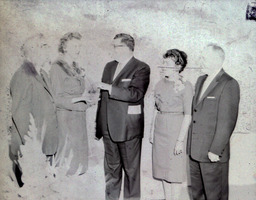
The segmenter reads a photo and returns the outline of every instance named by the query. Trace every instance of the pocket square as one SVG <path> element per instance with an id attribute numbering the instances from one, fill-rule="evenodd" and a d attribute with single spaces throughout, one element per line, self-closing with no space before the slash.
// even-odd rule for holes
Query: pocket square
<path id="1" fill-rule="evenodd" d="M 131 81 L 131 79 L 122 79 L 121 82 L 126 82 Z"/>
<path id="2" fill-rule="evenodd" d="M 207 96 L 207 99 L 216 99 L 216 97 L 214 96 Z"/>
<path id="3" fill-rule="evenodd" d="M 130 105 L 129 107 L 128 105 L 128 114 L 141 114 L 141 105 L 133 105 L 135 106 Z"/>

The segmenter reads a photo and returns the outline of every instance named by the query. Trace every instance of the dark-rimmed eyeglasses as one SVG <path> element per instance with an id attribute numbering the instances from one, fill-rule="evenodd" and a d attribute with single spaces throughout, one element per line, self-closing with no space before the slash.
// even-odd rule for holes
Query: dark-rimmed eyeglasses
<path id="1" fill-rule="evenodd" d="M 114 48 L 124 47 L 126 45 L 113 45 L 113 49 Z"/>

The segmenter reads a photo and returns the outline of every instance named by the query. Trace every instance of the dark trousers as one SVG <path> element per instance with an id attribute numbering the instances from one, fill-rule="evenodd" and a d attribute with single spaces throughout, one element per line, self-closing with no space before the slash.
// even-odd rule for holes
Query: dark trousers
<path id="1" fill-rule="evenodd" d="M 124 199 L 132 199 L 130 200 L 140 199 L 140 168 L 141 152 L 141 148 L 142 138 L 135 138 L 131 140 L 123 142 L 113 142 L 110 137 L 108 132 L 104 132 L 103 139 L 105 151 L 104 165 L 106 186 L 105 194 L 106 200 L 114 200 L 119 199 L 121 189 L 122 181 L 122 168 L 124 171 L 125 176 L 124 179 Z"/>
<path id="2" fill-rule="evenodd" d="M 194 160 L 190 158 L 190 168 L 191 184 L 192 194 L 193 200 L 228 200 L 228 176 L 229 164 L 228 162 L 224 163 L 217 162 L 215 163 L 202 163 Z"/>

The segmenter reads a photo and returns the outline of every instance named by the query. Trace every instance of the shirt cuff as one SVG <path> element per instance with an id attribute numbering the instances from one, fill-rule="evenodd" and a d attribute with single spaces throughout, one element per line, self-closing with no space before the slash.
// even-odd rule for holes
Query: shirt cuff
<path id="1" fill-rule="evenodd" d="M 112 86 L 111 84 L 109 91 L 109 95 L 111 95 L 112 90 Z"/>

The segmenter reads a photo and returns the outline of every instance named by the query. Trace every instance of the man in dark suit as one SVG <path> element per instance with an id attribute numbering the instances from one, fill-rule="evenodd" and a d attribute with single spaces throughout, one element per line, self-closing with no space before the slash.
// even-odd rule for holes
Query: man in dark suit
<path id="1" fill-rule="evenodd" d="M 17 180 L 20 186 L 24 184 L 20 181 L 21 172 L 19 169 L 18 158 L 20 151 L 20 146 L 25 144 L 24 136 L 29 132 L 30 116 L 31 113 L 34 118 L 37 130 L 37 136 L 42 142 L 42 152 L 49 157 L 55 154 L 58 146 L 58 134 L 56 110 L 53 99 L 47 74 L 42 68 L 44 63 L 48 61 L 45 53 L 49 50 L 49 46 L 44 42 L 45 40 L 43 35 L 39 34 L 28 39 L 22 47 L 22 51 L 25 58 L 24 62 L 20 68 L 15 72 L 11 80 L 10 87 L 10 91 L 12 99 L 12 105 L 11 109 L 12 117 L 11 136 L 10 153 L 10 157 L 14 162 L 13 168 L 17 176 Z"/>
<path id="2" fill-rule="evenodd" d="M 240 92 L 238 82 L 224 71 L 222 67 L 225 55 L 223 49 L 219 46 L 214 44 L 210 44 L 203 50 L 202 60 L 204 70 L 207 74 L 198 78 L 195 88 L 195 94 L 192 106 L 193 112 L 191 126 L 189 132 L 188 145 L 188 149 L 190 157 L 190 166 L 192 195 L 194 200 L 199 200 L 203 199 L 212 200 L 228 200 L 228 173 L 230 153 L 230 138 L 236 124 L 240 97 Z"/>
<path id="3" fill-rule="evenodd" d="M 102 82 L 97 85 L 101 90 L 101 95 L 98 107 L 96 122 L 96 136 L 99 140 L 103 135 L 103 139 L 105 150 L 104 168 L 105 172 L 106 186 L 105 194 L 107 199 L 119 199 L 122 181 L 122 168 L 125 174 L 124 185 L 124 199 L 140 199 L 140 169 L 141 145 L 144 129 L 144 96 L 147 90 L 149 83 L 150 70 L 149 66 L 133 57 L 134 45 L 134 39 L 128 34 L 121 33 L 115 36 L 113 42 L 115 60 L 106 64 L 102 78 Z"/>

